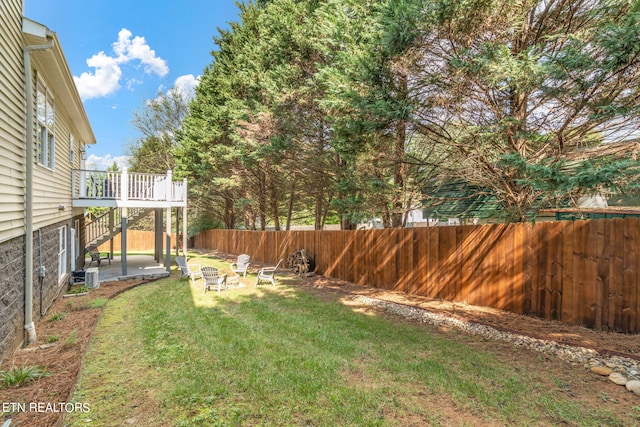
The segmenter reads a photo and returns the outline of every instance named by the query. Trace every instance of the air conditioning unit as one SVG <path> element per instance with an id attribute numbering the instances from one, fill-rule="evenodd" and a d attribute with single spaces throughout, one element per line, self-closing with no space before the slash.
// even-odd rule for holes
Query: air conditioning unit
<path id="1" fill-rule="evenodd" d="M 85 275 L 85 286 L 92 288 L 97 289 L 100 287 L 99 278 L 99 272 L 97 268 L 90 268 L 86 270 Z"/>

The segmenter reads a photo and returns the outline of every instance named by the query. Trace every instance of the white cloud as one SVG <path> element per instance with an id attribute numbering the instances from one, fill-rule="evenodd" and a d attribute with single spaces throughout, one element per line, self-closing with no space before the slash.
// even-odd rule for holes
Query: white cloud
<path id="1" fill-rule="evenodd" d="M 118 33 L 118 40 L 112 45 L 115 56 L 108 56 L 102 51 L 87 60 L 87 66 L 95 68 L 95 72 L 85 72 L 74 79 L 80 95 L 83 100 L 99 97 L 107 96 L 117 91 L 120 87 L 120 80 L 122 76 L 121 65 L 134 61 L 139 61 L 144 67 L 145 73 L 157 75 L 163 77 L 167 75 L 169 71 L 166 61 L 159 57 L 156 53 L 147 43 L 144 37 L 136 36 L 132 39 L 133 34 L 128 30 L 124 28 Z M 132 81 L 140 82 L 131 78 L 128 82 L 129 88 Z"/>
<path id="2" fill-rule="evenodd" d="M 143 83 L 143 81 L 135 78 L 133 78 L 128 80 L 126 85 L 128 90 L 133 91 L 135 85 L 139 85 Z"/>
<path id="3" fill-rule="evenodd" d="M 113 44 L 114 52 L 119 55 L 119 59 L 123 62 L 127 62 L 131 60 L 138 60 L 144 65 L 145 72 L 148 74 L 155 73 L 163 78 L 169 71 L 166 61 L 161 58 L 156 56 L 155 50 L 151 50 L 144 37 L 137 36 L 131 39 L 132 33 L 128 30 L 123 28 L 118 35 L 118 41 Z"/>
<path id="4" fill-rule="evenodd" d="M 87 60 L 87 65 L 96 69 L 95 73 L 84 72 L 78 77 L 74 76 L 74 80 L 78 89 L 79 94 L 83 100 L 93 98 L 106 96 L 116 91 L 120 87 L 119 83 L 122 73 L 121 69 L 116 59 L 105 55 L 104 52 L 100 52 Z"/>
<path id="5" fill-rule="evenodd" d="M 124 155 L 120 156 L 112 156 L 111 154 L 107 154 L 103 156 L 99 156 L 94 154 L 90 154 L 87 159 L 85 165 L 86 169 L 103 171 L 106 170 L 113 165 L 114 161 L 117 164 L 120 171 L 125 167 L 128 167 L 129 161 L 129 157 Z"/>
<path id="6" fill-rule="evenodd" d="M 181 76 L 176 79 L 174 84 L 174 88 L 178 90 L 186 96 L 190 100 L 195 97 L 195 89 L 200 82 L 200 76 L 195 77 L 191 74 Z"/>
<path id="7" fill-rule="evenodd" d="M 155 104 L 162 104 L 166 98 L 170 99 L 174 97 L 179 100 L 183 100 L 189 103 L 195 96 L 195 89 L 200 82 L 200 76 L 195 77 L 191 74 L 178 77 L 175 81 L 172 88 L 165 91 L 165 85 L 160 85 L 157 92 L 158 96 L 153 99 L 147 100 L 146 103 L 149 107 Z"/>

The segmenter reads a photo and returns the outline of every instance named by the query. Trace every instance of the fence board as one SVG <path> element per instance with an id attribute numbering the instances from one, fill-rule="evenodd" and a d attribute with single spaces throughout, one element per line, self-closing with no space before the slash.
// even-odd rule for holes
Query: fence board
<path id="1" fill-rule="evenodd" d="M 463 255 L 461 242 L 463 241 L 464 231 L 464 227 L 454 227 L 455 245 L 454 252 L 455 262 L 453 266 L 453 280 L 452 287 L 454 301 L 465 301 L 466 297 L 463 291 L 462 280 L 462 271 L 463 269 L 461 261 Z"/>
<path id="2" fill-rule="evenodd" d="M 456 262 L 455 243 L 455 227 L 441 227 L 438 229 L 439 235 L 438 242 L 439 242 L 437 250 L 439 251 L 438 257 L 440 261 L 439 278 L 437 285 L 437 297 L 447 300 L 455 300 L 455 296 L 451 289 L 455 279 L 455 266 Z"/>
<path id="3" fill-rule="evenodd" d="M 636 267 L 638 236 L 638 225 L 636 217 L 624 222 L 624 252 L 623 277 L 623 288 L 622 293 L 624 298 L 623 303 L 622 330 L 624 332 L 634 331 L 636 327 L 636 306 L 637 300 L 635 283 L 637 279 L 637 271 Z"/>
<path id="4" fill-rule="evenodd" d="M 498 244 L 501 227 L 503 225 L 499 225 L 496 227 L 489 227 L 490 231 L 490 237 L 488 241 L 489 246 L 487 249 L 489 255 L 487 258 L 488 262 L 486 271 L 488 272 L 490 287 L 483 300 L 482 305 L 487 305 L 493 307 L 499 308 L 500 304 L 499 300 L 500 294 L 500 288 L 498 276 L 499 276 L 499 268 L 498 261 L 499 257 L 498 252 Z"/>
<path id="5" fill-rule="evenodd" d="M 470 259 L 467 255 L 468 245 L 469 240 L 474 228 L 473 226 L 466 226 L 461 228 L 460 226 L 461 232 L 456 238 L 459 243 L 457 257 L 460 270 L 460 281 L 459 285 L 460 295 L 459 300 L 468 303 L 470 299 L 471 291 L 470 287 L 471 277 Z"/>
<path id="6" fill-rule="evenodd" d="M 597 222 L 593 221 L 589 221 L 585 223 L 586 244 L 584 252 L 585 264 L 585 289 L 582 295 L 582 301 L 583 321 L 585 326 L 593 328 L 595 324 L 596 312 L 597 280 L 598 235 Z"/>
<path id="7" fill-rule="evenodd" d="M 550 285 L 549 303 L 547 308 L 550 320 L 559 320 L 561 314 L 562 286 L 562 272 L 561 267 L 562 263 L 563 231 L 562 223 L 550 223 L 551 227 L 547 232 L 550 242 L 549 254 L 551 254 L 550 277 L 549 285 Z"/>
<path id="8" fill-rule="evenodd" d="M 500 239 L 498 243 L 499 247 L 498 255 L 500 296 L 501 302 L 499 308 L 506 310 L 510 310 L 510 305 L 511 303 L 509 294 L 511 289 L 511 278 L 509 274 L 510 269 L 508 265 L 509 242 L 511 241 L 511 237 L 509 234 L 509 225 L 505 225 L 500 235 Z"/>
<path id="9" fill-rule="evenodd" d="M 428 271 L 429 267 L 428 262 L 428 237 L 431 229 L 426 229 L 421 229 L 415 230 L 416 236 L 417 255 L 416 262 L 416 271 L 415 280 L 416 294 L 421 295 L 428 295 Z"/>
<path id="10" fill-rule="evenodd" d="M 411 230 L 407 229 L 399 229 L 396 236 L 397 240 L 396 244 L 398 248 L 396 255 L 396 280 L 394 284 L 394 289 L 405 292 L 410 292 L 412 288 L 411 277 L 412 268 L 408 265 L 412 264 L 413 252 L 412 244 L 413 242 Z"/>
<path id="11" fill-rule="evenodd" d="M 411 243 L 411 250 L 412 254 L 411 261 L 407 267 L 410 272 L 410 289 L 407 291 L 412 294 L 416 293 L 419 286 L 420 269 L 419 260 L 419 234 L 416 229 L 412 229 L 410 234 L 412 242 Z"/>
<path id="12" fill-rule="evenodd" d="M 623 302 L 623 295 L 624 253 L 624 225 L 622 219 L 615 219 L 611 222 L 615 229 L 614 240 L 614 250 L 613 261 L 611 265 L 612 280 L 614 292 L 613 294 L 614 310 L 614 320 L 613 325 L 617 330 L 621 330 L 622 324 Z"/>
<path id="13" fill-rule="evenodd" d="M 601 330 L 606 323 L 605 310 L 607 298 L 606 295 L 606 288 L 607 264 L 605 260 L 608 258 L 606 246 L 606 228 L 608 223 L 604 221 L 598 221 L 596 231 L 597 235 L 596 242 L 596 256 L 595 260 L 596 266 L 596 283 L 595 310 L 594 329 Z"/>
<path id="14" fill-rule="evenodd" d="M 505 243 L 505 286 L 506 304 L 505 309 L 512 312 L 517 312 L 516 305 L 515 291 L 516 287 L 514 278 L 515 266 L 515 251 L 514 244 L 516 236 L 516 228 L 513 223 L 507 227 L 507 231 Z"/>
<path id="15" fill-rule="evenodd" d="M 524 258 L 525 236 L 526 228 L 516 226 L 513 231 L 514 235 L 513 248 L 513 290 L 512 294 L 513 298 L 513 302 L 512 311 L 516 313 L 521 313 L 525 312 L 525 285 L 524 287 L 525 274 L 524 270 L 525 266 L 523 262 Z"/>
<path id="16" fill-rule="evenodd" d="M 586 287 L 586 263 L 585 254 L 587 241 L 585 221 L 576 221 L 574 226 L 573 267 L 574 284 L 573 288 L 574 294 L 572 310 L 575 314 L 575 321 L 579 324 L 583 324 L 585 320 L 585 314 L 582 308 L 583 304 L 583 294 L 587 291 Z"/>
<path id="17" fill-rule="evenodd" d="M 428 259 L 427 266 L 427 287 L 425 295 L 433 298 L 437 298 L 438 292 L 437 284 L 440 282 L 438 252 L 438 246 L 439 232 L 438 228 L 430 228 L 427 238 L 428 240 L 427 255 Z"/>
<path id="18" fill-rule="evenodd" d="M 572 310 L 573 300 L 573 240 L 574 222 L 563 222 L 562 225 L 563 240 L 562 261 L 562 303 L 561 316 L 560 320 L 567 323 L 575 323 L 575 317 Z"/>

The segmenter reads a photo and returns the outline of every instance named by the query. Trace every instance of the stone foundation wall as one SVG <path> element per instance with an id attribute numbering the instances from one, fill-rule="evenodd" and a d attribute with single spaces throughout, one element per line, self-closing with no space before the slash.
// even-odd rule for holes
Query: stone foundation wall
<path id="1" fill-rule="evenodd" d="M 33 283 L 33 317 L 34 321 L 47 314 L 47 310 L 57 297 L 64 292 L 69 282 L 71 247 L 70 230 L 73 222 L 69 220 L 35 231 L 33 235 L 34 248 L 33 267 L 34 272 Z M 25 236 L 0 243 L 0 310 L 0 360 L 23 343 L 25 336 L 24 330 L 25 294 Z M 67 245 L 66 257 L 67 273 L 59 277 L 58 259 L 60 239 L 60 229 L 65 226 Z M 45 266 L 45 274 L 41 279 L 38 273 L 41 265 Z"/>
<path id="2" fill-rule="evenodd" d="M 24 280 L 25 268 L 24 261 L 25 245 L 24 236 L 0 243 L 0 279 L 0 361 L 8 353 L 17 347 L 23 341 L 24 317 Z"/>
<path id="3" fill-rule="evenodd" d="M 43 316 L 47 314 L 47 309 L 60 294 L 64 292 L 69 282 L 69 276 L 71 272 L 69 268 L 71 247 L 73 243 L 70 239 L 70 230 L 72 226 L 72 221 L 71 220 L 46 227 L 34 233 L 34 264 L 33 315 L 35 320 L 38 316 Z M 66 225 L 66 236 L 67 242 L 66 259 L 67 271 L 65 275 L 59 278 L 58 263 L 58 259 L 60 232 L 60 228 Z M 40 265 L 44 265 L 45 269 L 45 276 L 41 279 L 38 274 Z M 42 289 L 42 303 L 40 299 Z"/>

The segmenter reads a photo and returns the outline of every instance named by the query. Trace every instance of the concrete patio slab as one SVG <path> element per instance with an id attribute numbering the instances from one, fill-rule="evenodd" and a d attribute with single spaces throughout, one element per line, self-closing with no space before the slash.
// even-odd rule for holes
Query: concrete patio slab
<path id="1" fill-rule="evenodd" d="M 122 269 L 121 256 L 116 256 L 112 259 L 110 265 L 107 260 L 103 260 L 98 268 L 99 282 L 103 282 L 125 280 L 139 278 L 152 278 L 165 277 L 170 276 L 163 264 L 157 263 L 152 255 L 127 255 L 127 274 L 123 275 Z M 88 262 L 85 265 L 85 270 L 90 267 L 96 267 L 96 262 L 93 262 L 90 266 Z"/>

